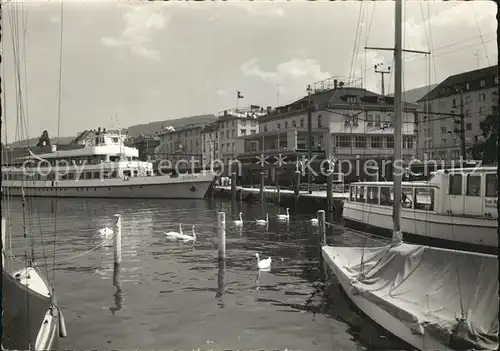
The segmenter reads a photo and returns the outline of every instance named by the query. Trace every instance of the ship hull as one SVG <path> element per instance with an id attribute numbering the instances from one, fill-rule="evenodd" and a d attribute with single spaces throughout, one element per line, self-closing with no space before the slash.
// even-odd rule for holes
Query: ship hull
<path id="1" fill-rule="evenodd" d="M 214 175 L 198 175 L 188 179 L 180 179 L 170 178 L 169 181 L 162 181 L 156 177 L 150 177 L 144 178 L 148 181 L 141 181 L 137 178 L 128 180 L 106 180 L 101 181 L 97 180 L 89 181 L 61 181 L 53 183 L 48 181 L 26 182 L 21 189 L 21 184 L 9 184 L 2 189 L 2 194 L 13 196 L 19 196 L 23 195 L 27 197 L 53 197 L 76 198 L 127 198 L 150 199 L 203 199 L 214 179 Z"/>

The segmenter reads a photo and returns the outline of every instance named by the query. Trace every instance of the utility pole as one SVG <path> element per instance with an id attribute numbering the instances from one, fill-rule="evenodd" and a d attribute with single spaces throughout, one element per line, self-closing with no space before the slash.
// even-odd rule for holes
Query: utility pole
<path id="1" fill-rule="evenodd" d="M 307 118 L 308 124 L 308 163 L 309 161 L 311 165 L 312 164 L 311 159 L 312 161 L 312 146 L 313 148 L 312 141 L 312 111 L 311 94 L 312 90 L 310 85 L 307 86 L 308 100 L 308 114 Z M 308 171 L 308 193 L 312 195 L 311 184 L 311 177 L 312 173 L 310 169 Z"/>
<path id="2" fill-rule="evenodd" d="M 383 66 L 383 63 L 379 63 L 374 66 L 375 70 L 375 73 L 377 73 L 381 74 L 381 95 L 384 96 L 385 96 L 385 82 L 384 75 L 389 73 L 391 72 L 391 68 L 390 66 L 385 70 L 381 70 L 383 69 L 378 70 L 378 68 Z"/>

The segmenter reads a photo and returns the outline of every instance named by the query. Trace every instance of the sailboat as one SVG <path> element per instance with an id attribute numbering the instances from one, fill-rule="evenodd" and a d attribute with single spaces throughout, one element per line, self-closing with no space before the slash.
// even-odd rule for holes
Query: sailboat
<path id="1" fill-rule="evenodd" d="M 6 267 L 7 258 L 13 258 L 12 253 L 6 249 L 6 222 L 10 216 L 4 219 L 2 215 L 2 337 L 1 344 L 2 350 L 46 350 L 57 349 L 58 338 L 66 336 L 66 329 L 63 316 L 56 300 L 54 290 L 40 270 L 35 259 L 34 241 L 32 231 L 29 235 L 25 225 L 23 225 L 24 237 L 29 240 L 31 248 L 31 257 L 27 253 L 27 248 L 24 260 L 20 260 L 23 268 L 12 271 L 12 264 Z M 25 122 L 22 108 L 23 100 L 21 94 L 20 63 L 16 62 L 16 76 L 18 112 L 18 125 L 22 126 Z M 2 188 L 2 209 L 8 209 L 11 196 L 10 189 Z M 23 222 L 25 222 L 27 204 L 25 199 L 23 181 L 20 187 L 22 192 Z M 5 114 L 2 104 L 4 100 L 0 99 L 0 111 L 5 122 Z M 20 47 L 14 43 L 14 39 L 18 40 L 17 33 L 13 33 L 13 49 Z M 10 12 L 10 16 L 19 16 L 15 10 Z M 19 56 L 14 55 L 16 61 Z M 6 150 L 2 147 L 2 153 Z"/>
<path id="2" fill-rule="evenodd" d="M 499 326 L 498 319 L 498 269 L 496 256 L 427 246 L 405 244 L 403 240 L 400 226 L 401 206 L 402 192 L 402 175 L 396 171 L 394 177 L 393 234 L 391 244 L 377 247 L 349 247 L 323 246 L 322 255 L 325 262 L 334 272 L 341 286 L 349 298 L 362 312 L 376 323 L 413 347 L 422 350 L 465 349 L 497 350 L 499 346 L 498 337 Z M 402 0 L 395 0 L 395 105 L 394 135 L 395 145 L 395 160 L 401 159 L 402 147 Z"/>

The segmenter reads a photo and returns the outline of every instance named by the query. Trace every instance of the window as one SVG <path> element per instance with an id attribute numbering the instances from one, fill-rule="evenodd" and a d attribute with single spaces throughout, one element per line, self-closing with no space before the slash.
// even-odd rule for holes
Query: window
<path id="1" fill-rule="evenodd" d="M 356 136 L 355 139 L 355 147 L 358 148 L 366 148 L 366 137 L 362 136 Z"/>
<path id="2" fill-rule="evenodd" d="M 484 102 L 486 100 L 485 95 L 484 93 L 480 93 L 478 97 L 479 101 L 480 102 Z"/>
<path id="3" fill-rule="evenodd" d="M 368 127 L 372 127 L 373 123 L 373 115 L 371 114 L 367 114 L 366 120 L 367 126 Z"/>
<path id="4" fill-rule="evenodd" d="M 455 175 L 450 175 L 449 179 L 449 195 L 462 195 L 462 175 L 460 174 L 453 174 Z"/>
<path id="5" fill-rule="evenodd" d="M 337 136 L 336 145 L 336 147 L 345 148 L 351 147 L 351 140 L 352 140 L 350 135 L 343 135 L 341 136 Z"/>
<path id="6" fill-rule="evenodd" d="M 356 202 L 365 203 L 364 192 L 364 187 L 362 186 L 358 186 L 358 189 L 356 191 Z"/>
<path id="7" fill-rule="evenodd" d="M 441 133 L 443 134 L 447 132 L 447 128 L 445 126 L 441 126 Z"/>
<path id="8" fill-rule="evenodd" d="M 441 141 L 442 146 L 446 146 L 446 139 L 443 138 Z"/>
<path id="9" fill-rule="evenodd" d="M 356 186 L 350 186 L 350 199 L 351 201 L 355 201 L 356 199 Z"/>
<path id="10" fill-rule="evenodd" d="M 455 108 L 457 107 L 457 99 L 453 99 L 452 102 L 452 107 Z"/>
<path id="11" fill-rule="evenodd" d="M 412 208 L 413 202 L 413 189 L 411 188 L 403 188 L 402 191 L 402 195 L 401 202 L 403 207 L 408 208 Z"/>
<path id="12" fill-rule="evenodd" d="M 298 126 L 296 125 L 296 121 L 294 119 L 292 122 L 292 127 L 296 128 L 294 127 Z"/>
<path id="13" fill-rule="evenodd" d="M 467 131 L 471 131 L 472 129 L 472 123 L 467 123 L 466 125 L 466 129 Z"/>
<path id="14" fill-rule="evenodd" d="M 498 183 L 497 174 L 486 174 L 486 186 L 485 197 L 497 197 L 498 195 Z"/>
<path id="15" fill-rule="evenodd" d="M 268 125 L 264 125 L 264 132 L 267 132 L 268 131 L 267 126 Z"/>
<path id="16" fill-rule="evenodd" d="M 300 122 L 300 127 L 303 128 L 304 126 L 304 119 L 301 119 Z"/>
<path id="17" fill-rule="evenodd" d="M 322 126 L 322 117 L 320 114 L 317 118 L 318 124 L 318 128 L 321 128 Z"/>
<path id="18" fill-rule="evenodd" d="M 381 187 L 380 190 L 380 205 L 392 206 L 394 203 L 394 198 L 393 189 L 390 187 Z"/>
<path id="19" fill-rule="evenodd" d="M 372 136 L 371 139 L 371 147 L 374 148 L 381 148 L 382 144 L 382 142 L 381 137 L 377 136 Z"/>
<path id="20" fill-rule="evenodd" d="M 481 182 L 481 175 L 473 175 L 469 174 L 467 177 L 467 184 L 466 195 L 469 196 L 480 196 Z"/>
<path id="21" fill-rule="evenodd" d="M 281 127 L 281 123 L 277 123 L 277 129 L 280 129 Z"/>
<path id="22" fill-rule="evenodd" d="M 378 113 L 377 115 L 376 113 L 374 121 L 374 126 L 376 127 L 380 127 L 381 125 L 381 117 Z"/>
<path id="23" fill-rule="evenodd" d="M 387 145 L 386 147 L 390 149 L 393 149 L 394 147 L 394 140 L 393 136 L 388 136 L 386 140 L 387 141 Z"/>
<path id="24" fill-rule="evenodd" d="M 480 83 L 480 87 L 483 88 L 486 86 L 486 81 L 485 80 L 481 80 Z"/>
<path id="25" fill-rule="evenodd" d="M 284 125 L 285 130 L 287 127 L 288 129 L 288 121 L 286 121 Z"/>
<path id="26" fill-rule="evenodd" d="M 379 202 L 379 188 L 377 187 L 367 187 L 367 203 L 374 204 L 378 204 Z"/>
<path id="27" fill-rule="evenodd" d="M 415 194 L 414 209 L 431 211 L 433 210 L 434 202 L 434 189 L 422 188 L 416 188 L 415 190 Z"/>

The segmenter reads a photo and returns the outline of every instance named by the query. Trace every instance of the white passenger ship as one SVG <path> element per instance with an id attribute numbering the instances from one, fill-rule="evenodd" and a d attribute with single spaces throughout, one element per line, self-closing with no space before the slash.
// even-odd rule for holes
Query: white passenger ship
<path id="1" fill-rule="evenodd" d="M 497 198 L 498 188 L 497 167 L 480 167 L 459 169 L 439 170 L 427 182 L 403 182 L 401 218 L 401 229 L 404 235 L 415 235 L 414 239 L 431 238 L 451 242 L 476 245 L 494 248 L 498 248 L 498 238 L 497 234 L 498 224 Z M 393 209 L 394 199 L 392 182 L 355 182 L 350 185 L 350 193 L 349 200 L 344 203 L 343 216 L 347 223 L 356 226 L 365 225 L 369 228 L 393 232 Z"/>
<path id="2" fill-rule="evenodd" d="M 58 197 L 126 198 L 203 199 L 216 174 L 208 170 L 198 174 L 177 174 L 155 175 L 152 162 L 138 160 L 138 149 L 124 146 L 125 136 L 111 133 L 102 133 L 94 137 L 82 148 L 60 151 L 53 144 L 52 152 L 36 155 L 30 151 L 31 155 L 11 161 L 9 165 L 2 165 L 2 194 L 7 193 L 14 196 L 20 196 L 23 192 L 25 196 Z"/>

